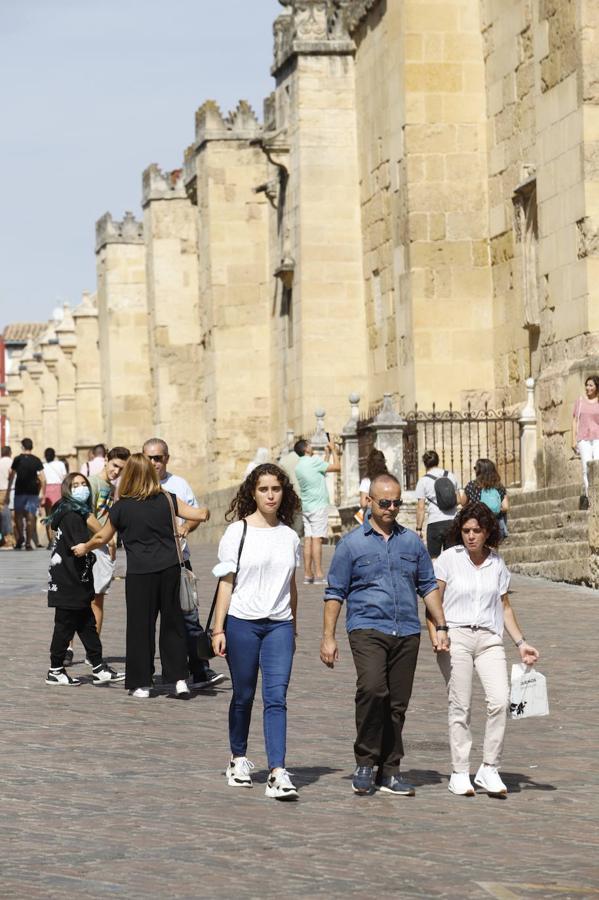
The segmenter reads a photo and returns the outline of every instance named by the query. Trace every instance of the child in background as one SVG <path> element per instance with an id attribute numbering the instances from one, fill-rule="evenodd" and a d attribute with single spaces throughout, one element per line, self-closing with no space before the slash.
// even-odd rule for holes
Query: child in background
<path id="1" fill-rule="evenodd" d="M 79 635 L 92 666 L 92 680 L 96 685 L 125 680 L 125 673 L 119 673 L 104 663 L 101 645 L 91 604 L 94 594 L 92 569 L 95 561 L 92 553 L 81 559 L 76 558 L 71 550 L 72 546 L 88 539 L 88 523 L 95 531 L 100 529 L 99 523 L 91 516 L 90 501 L 90 486 L 86 477 L 79 473 L 71 473 L 65 478 L 61 487 L 61 498 L 53 507 L 45 522 L 56 532 L 52 546 L 49 572 L 48 605 L 55 608 L 55 625 L 50 649 L 51 665 L 46 678 L 46 684 L 72 686 L 79 685 L 81 681 L 68 675 L 63 664 L 66 651 L 75 633 Z"/>

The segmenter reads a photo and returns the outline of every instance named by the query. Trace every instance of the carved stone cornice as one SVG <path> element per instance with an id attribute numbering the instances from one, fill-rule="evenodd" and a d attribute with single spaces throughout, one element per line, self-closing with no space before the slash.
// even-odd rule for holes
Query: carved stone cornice
<path id="1" fill-rule="evenodd" d="M 108 244 L 120 243 L 125 244 L 144 244 L 143 227 L 143 223 L 136 220 L 132 212 L 126 212 L 122 221 L 115 221 L 110 213 L 105 213 L 96 223 L 96 253 Z"/>
<path id="2" fill-rule="evenodd" d="M 160 200 L 186 199 L 186 195 L 184 183 L 182 176 L 182 169 L 176 169 L 172 171 L 163 172 L 158 165 L 152 164 L 144 170 L 142 178 L 142 207 L 147 206 L 151 201 Z"/>
<path id="3" fill-rule="evenodd" d="M 366 17 L 370 11 L 376 7 L 382 0 L 348 0 L 346 8 L 346 23 L 350 35 Z"/>
<path id="4" fill-rule="evenodd" d="M 350 0 L 278 0 L 287 11 L 276 19 L 273 26 L 274 42 L 274 62 L 271 71 L 274 76 L 283 65 L 299 54 L 310 55 L 350 55 L 354 53 L 355 47 L 350 37 L 347 25 L 347 5 Z"/>

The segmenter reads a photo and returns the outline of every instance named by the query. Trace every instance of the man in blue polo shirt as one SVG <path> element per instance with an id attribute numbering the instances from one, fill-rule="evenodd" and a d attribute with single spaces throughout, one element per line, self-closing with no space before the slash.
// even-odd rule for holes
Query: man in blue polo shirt
<path id="1" fill-rule="evenodd" d="M 402 730 L 411 694 L 419 647 L 421 627 L 418 612 L 417 594 L 421 595 L 437 629 L 437 651 L 447 651 L 449 646 L 445 618 L 431 560 L 417 535 L 395 522 L 401 502 L 401 486 L 394 476 L 385 474 L 372 479 L 368 501 L 368 513 L 363 525 L 346 535 L 338 544 L 328 574 L 328 586 L 325 592 L 324 626 L 320 652 L 321 660 L 332 669 L 339 657 L 335 629 L 343 602 L 347 602 L 346 623 L 350 645 L 357 673 L 356 712 L 357 735 L 354 749 L 357 766 L 352 781 L 353 791 L 359 794 L 371 794 L 375 786 L 374 767 L 378 767 L 376 783 L 380 790 L 395 795 L 413 795 L 416 790 L 399 775 L 403 753 Z"/>

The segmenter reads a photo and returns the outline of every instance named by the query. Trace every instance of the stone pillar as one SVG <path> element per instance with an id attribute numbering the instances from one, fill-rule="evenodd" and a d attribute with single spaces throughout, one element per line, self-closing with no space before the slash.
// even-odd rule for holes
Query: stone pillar
<path id="1" fill-rule="evenodd" d="M 88 292 L 84 292 L 81 303 L 73 312 L 76 341 L 73 357 L 75 372 L 74 394 L 75 400 L 75 436 L 74 441 L 79 464 L 85 461 L 87 449 L 104 440 L 102 413 L 102 402 L 99 339 L 98 312 L 95 300 Z"/>
<path id="2" fill-rule="evenodd" d="M 267 102 L 268 121 L 262 146 L 274 164 L 270 170 L 271 179 L 262 187 L 273 196 L 272 229 L 276 234 L 277 258 L 272 261 L 274 308 L 272 353 L 274 422 L 289 422 L 297 434 L 306 433 L 311 426 L 313 397 L 319 397 L 326 406 L 332 431 L 339 432 L 345 419 L 347 396 L 353 388 L 365 392 L 368 354 L 364 299 L 358 159 L 355 107 L 354 46 L 328 0 L 282 0 L 286 11 L 274 24 L 275 50 L 272 72 L 276 80 L 275 96 Z"/>
<path id="3" fill-rule="evenodd" d="M 145 253 L 143 225 L 137 221 L 131 212 L 127 212 L 122 221 L 114 221 L 108 212 L 96 223 L 97 299 L 99 317 L 100 357 L 103 409 L 103 433 L 108 444 L 128 446 L 132 450 L 139 450 L 145 435 L 149 435 L 152 425 L 152 410 L 150 364 L 148 348 L 148 315 L 146 293 Z"/>
<path id="4" fill-rule="evenodd" d="M 57 403 L 58 386 L 57 382 L 56 369 L 59 354 L 58 341 L 55 330 L 55 322 L 52 322 L 40 339 L 39 346 L 42 360 L 43 370 L 40 382 L 43 397 L 42 408 L 42 430 L 44 437 L 45 446 L 52 447 L 58 450 L 58 426 Z"/>
<path id="5" fill-rule="evenodd" d="M 8 401 L 6 416 L 8 421 L 7 443 L 12 446 L 13 456 L 18 453 L 18 444 L 26 435 L 24 431 L 23 386 L 20 368 L 20 359 L 22 353 L 13 355 L 10 369 L 6 375 L 6 386 Z"/>
<path id="6" fill-rule="evenodd" d="M 315 455 L 324 459 L 326 448 L 328 441 L 325 424 L 326 411 L 320 407 L 313 412 L 316 418 L 316 428 L 310 439 Z M 329 497 L 330 505 L 336 508 L 334 512 L 336 517 L 337 474 L 338 473 L 331 473 L 325 475 Z"/>
<path id="7" fill-rule="evenodd" d="M 372 426 L 375 432 L 375 447 L 384 453 L 388 469 L 399 481 L 404 491 L 405 487 L 405 476 L 403 460 L 403 437 L 407 422 L 394 410 L 391 394 L 385 392 L 382 409 L 374 420 Z"/>
<path id="8" fill-rule="evenodd" d="M 156 165 L 151 165 L 143 173 L 144 234 L 146 241 L 146 269 L 149 323 L 149 339 L 153 402 L 153 435 L 161 437 L 169 444 L 172 469 L 189 481 L 198 493 L 203 492 L 207 485 L 202 479 L 206 457 L 205 436 L 204 397 L 202 386 L 203 350 L 199 303 L 197 241 L 197 212 L 186 193 L 181 169 L 163 173 Z"/>
<path id="9" fill-rule="evenodd" d="M 42 394 L 39 383 L 39 377 L 41 373 L 41 367 L 35 358 L 33 341 L 30 339 L 23 351 L 19 365 L 19 369 L 21 377 L 22 391 L 21 401 L 23 409 L 23 436 L 31 438 L 34 445 L 34 451 L 39 454 L 44 448 L 40 446 L 43 440 L 42 431 Z"/>
<path id="10" fill-rule="evenodd" d="M 341 506 L 346 507 L 359 504 L 359 484 L 360 480 L 359 467 L 359 456 L 357 426 L 359 415 L 359 406 L 360 396 L 356 393 L 351 393 L 348 398 L 351 408 L 351 414 L 341 433 L 342 449 L 342 471 L 341 475 L 342 481 L 342 491 Z"/>
<path id="11" fill-rule="evenodd" d="M 212 491 L 228 487 L 240 481 L 247 463 L 252 459 L 258 446 L 273 446 L 270 431 L 270 355 L 269 340 L 271 293 L 268 260 L 268 242 L 267 199 L 254 189 L 266 180 L 267 162 L 258 144 L 261 128 L 252 109 L 243 101 L 225 118 L 214 101 L 207 101 L 196 113 L 196 144 L 186 155 L 185 180 L 190 196 L 197 202 L 199 278 L 205 365 L 203 386 L 204 418 L 208 426 L 206 471 L 202 474 Z"/>
<path id="12" fill-rule="evenodd" d="M 64 304 L 64 314 L 61 322 L 57 324 L 55 329 L 58 340 L 58 357 L 56 370 L 58 385 L 57 398 L 58 444 L 56 448 L 57 455 L 66 458 L 70 464 L 75 463 L 76 459 L 75 440 L 75 370 L 73 362 L 73 356 L 76 346 L 75 326 L 72 314 L 68 304 Z"/>
<path id="13" fill-rule="evenodd" d="M 526 379 L 527 401 L 520 414 L 519 420 L 520 430 L 520 458 L 521 486 L 523 490 L 529 491 L 537 489 L 537 419 L 534 398 L 535 379 L 530 377 Z"/>

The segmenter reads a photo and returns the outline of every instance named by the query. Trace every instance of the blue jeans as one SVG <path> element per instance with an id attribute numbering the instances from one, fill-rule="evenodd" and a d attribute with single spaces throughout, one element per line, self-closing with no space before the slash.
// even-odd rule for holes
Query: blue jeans
<path id="1" fill-rule="evenodd" d="M 276 621 L 265 618 L 256 620 L 245 620 L 229 615 L 226 621 L 227 658 L 233 686 L 233 694 L 229 710 L 229 729 L 230 745 L 233 756 L 245 756 L 259 669 L 262 674 L 262 694 L 264 710 L 263 720 L 266 751 L 269 768 L 285 767 L 287 711 L 286 698 L 290 678 L 295 646 L 294 626 L 292 621 Z"/>

